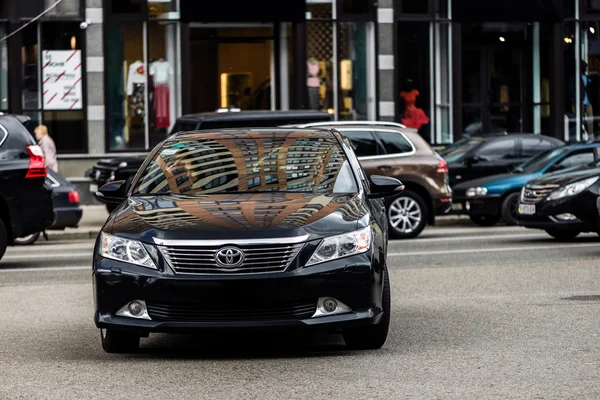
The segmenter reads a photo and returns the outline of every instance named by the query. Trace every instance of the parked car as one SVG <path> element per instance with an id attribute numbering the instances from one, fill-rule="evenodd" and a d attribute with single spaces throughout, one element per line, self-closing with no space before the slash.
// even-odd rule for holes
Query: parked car
<path id="1" fill-rule="evenodd" d="M 436 216 L 448 214 L 452 209 L 452 192 L 449 185 L 447 164 L 414 129 L 407 128 L 400 124 L 374 121 L 363 121 L 349 122 L 339 121 L 337 122 L 308 124 L 300 126 L 306 128 L 334 128 L 351 141 L 360 162 L 368 175 L 381 175 L 393 177 L 402 181 L 406 188 L 398 197 L 385 199 L 391 236 L 400 239 L 416 238 L 428 223 L 434 225 Z"/>
<path id="2" fill-rule="evenodd" d="M 15 116 L 7 115 L 0 115 L 0 260 L 5 253 L 7 246 L 14 245 L 16 238 L 26 236 L 44 230 L 53 223 L 55 217 L 52 205 L 51 190 L 45 183 L 47 172 L 42 150 L 36 143 L 28 131 Z"/>
<path id="3" fill-rule="evenodd" d="M 53 207 L 55 215 L 55 222 L 46 230 L 63 230 L 66 228 L 73 228 L 77 227 L 82 217 L 83 212 L 80 206 L 80 196 L 75 186 L 68 181 L 65 177 L 48 169 L 46 180 L 46 185 L 52 188 L 52 195 Z M 15 244 L 22 245 L 29 245 L 35 243 L 43 232 L 36 232 L 27 236 L 15 239 Z"/>
<path id="4" fill-rule="evenodd" d="M 545 230 L 550 236 L 560 240 L 572 240 L 583 232 L 600 232 L 599 219 L 597 213 L 597 201 L 600 191 L 600 161 L 590 165 L 577 167 L 538 178 L 527 183 L 522 190 L 518 207 L 518 219 L 519 225 L 529 228 Z"/>
<path id="5" fill-rule="evenodd" d="M 186 115 L 178 118 L 169 135 L 182 131 L 187 131 L 247 127 L 273 127 L 290 124 L 300 124 L 314 122 L 323 122 L 330 121 L 332 117 L 329 113 L 314 111 L 244 111 L 223 109 L 215 112 Z M 102 186 L 108 182 L 118 180 L 131 181 L 147 155 L 133 156 L 117 157 L 101 160 L 92 168 L 86 171 L 85 176 L 91 178 L 90 191 L 94 193 Z M 109 212 L 113 210 L 112 205 L 106 205 Z"/>
<path id="6" fill-rule="evenodd" d="M 493 175 L 510 172 L 517 166 L 542 152 L 565 145 L 563 141 L 552 137 L 528 134 L 513 134 L 509 135 L 498 134 L 470 138 L 462 142 L 461 146 L 456 146 L 440 151 L 440 155 L 445 159 L 448 164 L 451 188 L 459 183 Z"/>
<path id="7" fill-rule="evenodd" d="M 97 239 L 93 263 L 93 276 L 96 326 L 100 329 L 102 346 L 106 352 L 130 352 L 138 349 L 140 338 L 155 332 L 182 332 L 209 329 L 273 328 L 342 330 L 345 342 L 351 348 L 372 349 L 381 347 L 386 340 L 390 318 L 390 286 L 387 269 L 387 226 L 383 198 L 396 195 L 403 185 L 396 179 L 378 176 L 367 177 L 353 152 L 350 142 L 334 130 L 258 129 L 252 131 L 237 129 L 220 134 L 196 132 L 175 134 L 151 152 L 128 188 L 123 181 L 106 184 L 98 193 L 99 199 L 119 205 L 109 217 Z"/>
<path id="8" fill-rule="evenodd" d="M 481 226 L 492 226 L 501 219 L 508 225 L 517 225 L 517 207 L 520 194 L 523 187 L 526 183 L 545 174 L 553 173 L 577 166 L 586 165 L 600 160 L 600 143 L 564 146 L 544 152 L 515 168 L 511 173 L 495 175 L 466 182 L 456 185 L 453 190 L 454 196 L 454 202 L 460 205 L 457 209 L 464 209 L 474 223 Z"/>

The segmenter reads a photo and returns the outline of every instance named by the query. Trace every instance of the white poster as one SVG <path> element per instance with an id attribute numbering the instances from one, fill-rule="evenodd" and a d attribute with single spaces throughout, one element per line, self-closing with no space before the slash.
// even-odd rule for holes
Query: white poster
<path id="1" fill-rule="evenodd" d="M 42 70 L 44 110 L 81 110 L 83 105 L 82 90 L 82 69 L 81 50 L 76 50 L 56 51 L 47 50 L 43 51 Z"/>

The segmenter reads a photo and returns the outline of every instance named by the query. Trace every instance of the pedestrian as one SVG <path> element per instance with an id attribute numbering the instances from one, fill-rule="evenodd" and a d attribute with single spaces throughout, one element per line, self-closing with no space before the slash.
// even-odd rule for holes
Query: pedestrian
<path id="1" fill-rule="evenodd" d="M 49 136 L 47 127 L 44 125 L 40 125 L 34 129 L 35 135 L 39 145 L 43 152 L 47 168 L 54 172 L 58 172 L 58 168 L 56 154 L 56 148 L 55 143 L 51 137 Z"/>

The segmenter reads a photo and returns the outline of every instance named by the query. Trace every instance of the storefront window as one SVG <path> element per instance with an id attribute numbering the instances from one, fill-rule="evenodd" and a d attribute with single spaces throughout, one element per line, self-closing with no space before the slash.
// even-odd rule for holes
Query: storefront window
<path id="1" fill-rule="evenodd" d="M 321 0 L 319 1 L 315 1 L 307 2 L 306 9 L 307 14 L 306 17 L 308 20 L 312 20 L 319 19 L 329 20 L 333 18 L 333 4 L 332 0 Z"/>
<path id="2" fill-rule="evenodd" d="M 367 48 L 367 23 L 347 23 L 343 22 L 338 24 L 339 33 L 338 38 L 340 44 L 339 49 L 339 108 L 339 120 L 368 120 L 368 82 L 370 66 L 368 61 Z"/>
<path id="3" fill-rule="evenodd" d="M 111 23 L 106 25 L 106 73 L 108 77 L 108 114 L 109 150 L 146 149 L 146 136 L 147 106 L 146 101 L 148 97 L 147 76 L 147 67 L 145 62 L 144 45 L 144 25 L 140 23 L 131 23 L 117 24 Z"/>
<path id="4" fill-rule="evenodd" d="M 399 86 L 398 114 L 400 118 L 400 122 L 409 127 L 417 129 L 424 138 L 429 141 L 431 137 L 430 121 L 431 117 L 431 100 L 430 86 L 432 78 L 430 68 L 430 22 L 404 22 L 397 25 L 398 60 L 402 60 L 397 69 Z"/>
<path id="5" fill-rule="evenodd" d="M 142 13 L 143 6 L 144 0 L 108 0 L 110 3 L 110 11 L 114 14 L 138 14 Z"/>
<path id="6" fill-rule="evenodd" d="M 309 21 L 307 24 L 307 36 L 308 40 L 307 45 L 307 75 L 308 109 L 326 111 L 334 114 L 334 79 L 335 73 L 334 68 L 333 41 L 334 37 L 333 32 L 333 22 L 323 22 Z"/>
<path id="7" fill-rule="evenodd" d="M 22 96 L 22 106 L 24 110 L 34 110 L 41 109 L 40 93 L 39 86 L 38 60 L 39 56 L 38 39 L 38 24 L 31 24 L 22 31 L 23 42 L 22 53 L 22 79 L 23 83 Z"/>
<path id="8" fill-rule="evenodd" d="M 173 13 L 178 12 L 178 4 L 179 0 L 148 0 L 148 14 L 149 18 L 156 19 L 174 19 L 175 15 Z"/>
<path id="9" fill-rule="evenodd" d="M 83 3 L 79 0 L 63 0 L 48 11 L 44 16 L 45 18 L 60 17 L 78 17 L 80 14 L 80 4 Z M 44 9 L 48 9 L 56 3 L 56 0 L 44 0 Z"/>
<path id="10" fill-rule="evenodd" d="M 429 8 L 430 0 L 398 0 L 400 3 L 400 7 L 399 9 L 401 13 L 408 14 L 429 14 Z"/>

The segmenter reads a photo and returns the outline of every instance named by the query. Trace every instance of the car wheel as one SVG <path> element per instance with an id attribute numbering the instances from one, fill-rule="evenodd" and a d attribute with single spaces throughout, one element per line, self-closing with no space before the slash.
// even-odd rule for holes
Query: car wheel
<path id="1" fill-rule="evenodd" d="M 486 227 L 495 226 L 500 219 L 500 217 L 499 216 L 487 215 L 470 215 L 470 218 L 473 223 L 479 226 Z"/>
<path id="2" fill-rule="evenodd" d="M 103 329 L 100 330 L 102 347 L 106 353 L 135 353 L 139 348 L 140 336 L 138 332 L 121 331 L 110 329 Z"/>
<path id="3" fill-rule="evenodd" d="M 509 226 L 513 226 L 518 224 L 517 216 L 518 202 L 520 194 L 518 193 L 511 193 L 506 197 L 502 203 L 501 208 L 501 215 L 504 222 Z"/>
<path id="4" fill-rule="evenodd" d="M 419 195 L 411 191 L 405 191 L 400 196 L 392 199 L 387 208 L 387 212 L 390 230 L 392 236 L 399 239 L 407 239 L 416 237 L 422 232 L 426 225 L 427 221 L 427 209 L 424 201 Z"/>
<path id="5" fill-rule="evenodd" d="M 3 221 L 0 218 L 0 259 L 2 259 L 3 255 L 4 255 L 7 248 L 8 242 L 8 237 L 6 228 Z"/>
<path id="6" fill-rule="evenodd" d="M 347 346 L 352 349 L 360 350 L 377 349 L 382 347 L 385 343 L 387 339 L 389 329 L 391 308 L 391 296 L 388 270 L 386 266 L 384 270 L 384 282 L 382 307 L 383 313 L 382 317 L 379 323 L 375 325 L 371 325 L 344 330 L 343 335 L 344 340 Z"/>
<path id="7" fill-rule="evenodd" d="M 581 232 L 574 231 L 568 230 L 546 230 L 546 233 L 558 240 L 566 240 L 566 241 L 575 239 Z"/>
<path id="8" fill-rule="evenodd" d="M 21 238 L 16 238 L 14 241 L 16 246 L 17 245 L 30 245 L 36 242 L 39 238 L 42 232 L 38 232 Z"/>

